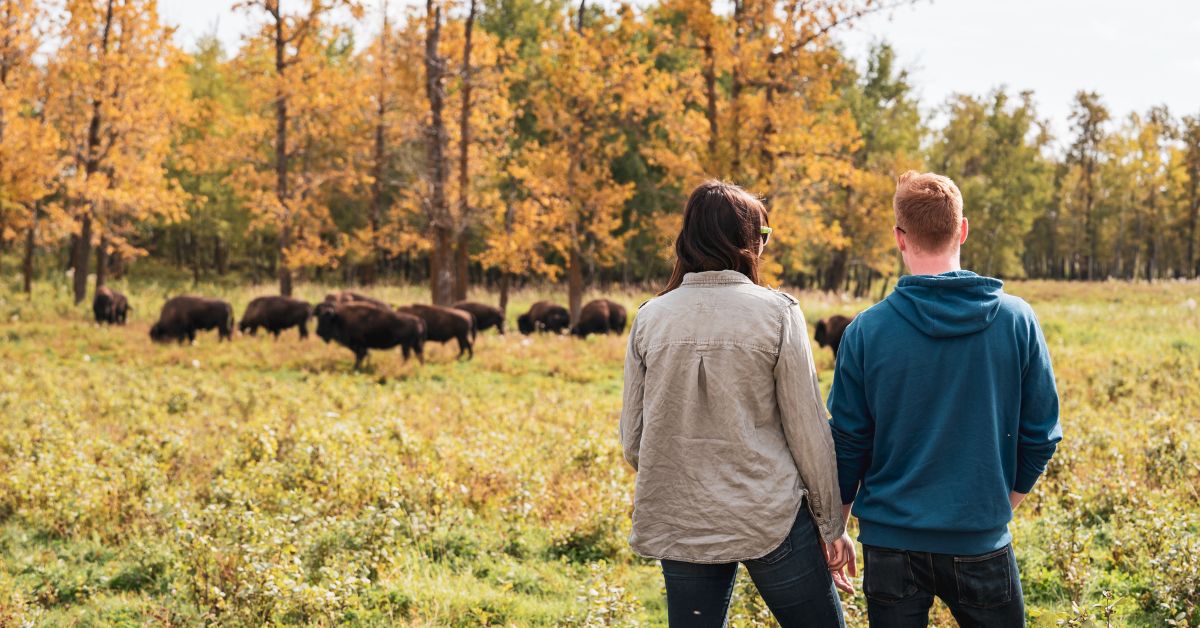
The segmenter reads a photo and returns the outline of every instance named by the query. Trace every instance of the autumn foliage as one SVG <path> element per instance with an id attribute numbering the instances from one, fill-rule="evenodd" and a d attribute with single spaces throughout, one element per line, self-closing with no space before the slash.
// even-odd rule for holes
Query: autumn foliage
<path id="1" fill-rule="evenodd" d="M 770 282 L 865 295 L 886 289 L 900 272 L 890 237 L 892 180 L 911 168 L 942 171 L 960 182 L 973 236 L 965 263 L 989 275 L 1075 279 L 1195 277 L 1200 271 L 1200 121 L 1159 107 L 1121 117 L 1108 110 L 1099 94 L 1079 92 L 1067 137 L 1053 138 L 1030 93 L 958 94 L 940 104 L 932 127 L 891 47 L 879 43 L 864 60 L 847 57 L 837 38 L 865 16 L 894 9 L 895 3 L 867 0 L 805 2 L 664 0 L 644 6 L 516 0 L 430 0 L 419 6 L 371 8 L 355 0 L 244 0 L 235 6 L 252 24 L 233 51 L 209 37 L 182 51 L 151 0 L 3 0 L 0 17 L 0 246 L 20 252 L 25 278 L 69 268 L 76 298 L 133 264 L 189 270 L 196 281 L 231 273 L 291 290 L 295 278 L 366 283 L 388 278 L 427 284 L 434 302 L 461 300 L 473 282 L 499 286 L 505 303 L 509 287 L 536 280 L 565 281 L 575 312 L 589 283 L 662 281 L 670 261 L 670 243 L 686 191 L 706 177 L 733 180 L 766 199 L 775 231 L 766 270 Z"/>

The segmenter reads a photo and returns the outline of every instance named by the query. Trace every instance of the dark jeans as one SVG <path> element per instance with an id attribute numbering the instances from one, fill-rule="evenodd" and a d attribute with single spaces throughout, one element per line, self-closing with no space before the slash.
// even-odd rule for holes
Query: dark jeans
<path id="1" fill-rule="evenodd" d="M 826 563 L 819 534 L 807 509 L 802 508 L 788 536 L 779 547 L 759 559 L 744 561 L 745 566 L 764 601 L 782 627 L 802 626 L 844 628 L 841 605 Z M 669 625 L 673 627 L 724 627 L 739 563 L 705 564 L 661 560 L 666 586 Z"/>
<path id="2" fill-rule="evenodd" d="M 935 595 L 945 603 L 962 628 L 1024 626 L 1023 595 L 1016 561 L 1011 545 L 982 555 L 964 556 L 896 550 L 864 545 L 864 588 L 868 603 L 868 616 L 872 628 L 888 628 L 925 627 L 928 623 L 928 615 Z"/>

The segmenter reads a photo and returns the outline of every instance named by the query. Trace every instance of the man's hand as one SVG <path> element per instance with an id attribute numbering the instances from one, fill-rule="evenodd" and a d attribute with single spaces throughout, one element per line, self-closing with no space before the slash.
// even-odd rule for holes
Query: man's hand
<path id="1" fill-rule="evenodd" d="M 856 557 L 854 543 L 847 532 L 838 539 L 825 545 L 826 559 L 834 581 L 838 589 L 850 594 L 854 594 L 854 588 L 846 574 L 847 567 L 851 576 L 857 576 Z"/>
<path id="2" fill-rule="evenodd" d="M 1010 493 L 1010 500 L 1011 510 L 1015 512 L 1015 511 L 1025 498 L 1027 494 L 1014 491 Z"/>

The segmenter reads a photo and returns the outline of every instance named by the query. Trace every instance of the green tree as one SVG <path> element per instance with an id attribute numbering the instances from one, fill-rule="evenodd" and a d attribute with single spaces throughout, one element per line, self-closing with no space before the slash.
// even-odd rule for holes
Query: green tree
<path id="1" fill-rule="evenodd" d="M 893 214 L 891 202 L 896 174 L 920 166 L 920 144 L 923 132 L 919 111 L 906 71 L 897 67 L 895 53 L 890 45 L 882 44 L 872 48 L 864 74 L 849 81 L 843 96 L 860 140 L 849 147 L 845 156 L 853 168 L 842 184 L 831 192 L 826 202 L 823 220 L 829 225 L 825 246 L 812 248 L 821 258 L 811 262 L 813 266 L 823 269 L 820 280 L 824 291 L 843 290 L 852 274 L 858 278 L 856 292 L 863 294 L 875 276 L 890 273 L 896 264 L 891 229 Z"/>
<path id="2" fill-rule="evenodd" d="M 210 266 L 219 274 L 226 273 L 231 255 L 248 252 L 250 217 L 243 209 L 242 201 L 227 180 L 239 155 L 230 150 L 234 124 L 244 105 L 244 92 L 232 72 L 220 42 L 213 34 L 201 38 L 185 67 L 194 115 L 177 129 L 177 137 L 168 165 L 168 171 L 189 194 L 187 219 L 166 229 L 167 236 L 180 254 L 176 261 L 190 263 L 196 282 Z"/>
<path id="3" fill-rule="evenodd" d="M 1183 143 L 1184 159 L 1187 189 L 1186 194 L 1187 201 L 1185 234 L 1186 267 L 1190 277 L 1195 278 L 1200 276 L 1200 258 L 1197 254 L 1198 221 L 1200 221 L 1200 115 L 1184 117 L 1181 136 Z"/>
<path id="4" fill-rule="evenodd" d="M 1069 241 L 1072 245 L 1070 260 L 1071 277 L 1082 277 L 1089 280 L 1097 278 L 1097 264 L 1100 248 L 1100 228 L 1101 218 L 1096 211 L 1096 201 L 1100 183 L 1098 176 L 1105 155 L 1103 149 L 1110 113 L 1096 92 L 1081 91 L 1076 94 L 1070 116 L 1074 138 L 1064 165 L 1067 171 L 1063 179 L 1064 188 L 1061 195 L 1065 215 L 1069 217 Z"/>
<path id="5" fill-rule="evenodd" d="M 1053 166 L 1046 154 L 1050 137 L 1043 122 L 1039 121 L 1031 92 L 1022 92 L 1016 102 L 1001 88 L 984 97 L 961 95 L 953 97 L 944 107 L 949 120 L 935 139 L 930 151 L 930 166 L 954 179 L 964 196 L 964 211 L 970 222 L 971 237 L 963 252 L 963 264 L 987 275 L 1020 276 L 1025 272 L 1022 261 L 1026 236 L 1036 217 L 1047 210 L 1053 191 Z"/>

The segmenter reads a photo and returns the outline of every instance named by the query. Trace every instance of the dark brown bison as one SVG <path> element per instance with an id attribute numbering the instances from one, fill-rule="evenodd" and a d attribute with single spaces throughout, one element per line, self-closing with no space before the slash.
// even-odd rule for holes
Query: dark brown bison
<path id="1" fill-rule="evenodd" d="M 150 329 L 150 337 L 157 342 L 163 342 L 174 339 L 181 343 L 185 340 L 194 342 L 197 331 L 217 329 L 221 340 L 230 340 L 232 336 L 233 322 L 233 313 L 231 305 L 225 301 L 188 295 L 173 297 L 164 304 L 159 319 Z"/>
<path id="2" fill-rule="evenodd" d="M 570 326 L 570 316 L 567 309 L 550 301 L 540 301 L 533 304 L 527 312 L 518 318 L 518 325 L 520 332 L 527 335 L 537 331 L 559 334 Z"/>
<path id="3" fill-rule="evenodd" d="M 476 333 L 474 317 L 468 312 L 454 308 L 422 304 L 413 304 L 409 306 L 397 307 L 397 311 L 413 315 L 422 319 L 425 324 L 427 340 L 444 343 L 456 338 L 460 349 L 458 357 L 462 357 L 464 353 L 468 353 L 468 359 L 473 358 L 473 343 Z"/>
<path id="4" fill-rule="evenodd" d="M 308 302 L 284 296 L 262 296 L 254 299 L 249 303 L 238 326 L 240 332 L 255 335 L 259 327 L 263 327 L 277 339 L 283 330 L 297 326 L 301 340 L 308 337 L 308 321 L 312 314 L 312 307 Z"/>
<path id="5" fill-rule="evenodd" d="M 833 315 L 828 318 L 819 320 L 815 330 L 815 339 L 821 347 L 830 347 L 836 359 L 839 346 L 846 328 L 853 319 L 842 315 Z"/>
<path id="6" fill-rule="evenodd" d="M 470 313 L 474 317 L 477 331 L 483 331 L 495 327 L 502 336 L 505 332 L 504 325 L 505 324 L 504 313 L 498 308 L 486 304 L 466 301 L 456 303 L 453 307 Z"/>
<path id="7" fill-rule="evenodd" d="M 327 294 L 324 300 L 327 303 L 364 303 L 390 310 L 392 309 L 390 305 L 382 301 L 363 294 L 351 291 L 339 291 L 341 292 Z"/>
<path id="8" fill-rule="evenodd" d="M 616 302 L 606 299 L 597 299 L 588 303 L 581 309 L 579 319 L 571 329 L 573 335 L 586 338 L 590 334 L 622 333 L 625 329 L 627 317 L 625 308 Z"/>
<path id="9" fill-rule="evenodd" d="M 95 319 L 98 324 L 116 324 L 125 325 L 128 311 L 131 309 L 126 298 L 123 294 L 110 289 L 106 286 L 102 286 L 96 290 L 93 302 L 93 311 Z"/>
<path id="10" fill-rule="evenodd" d="M 423 350 L 425 339 L 424 322 L 418 317 L 361 302 L 337 303 L 323 302 L 314 309 L 317 322 L 316 334 L 326 342 L 334 341 L 350 349 L 355 355 L 355 370 L 359 369 L 370 349 L 389 349 L 400 345 L 405 361 L 413 352 L 423 364 Z"/>

